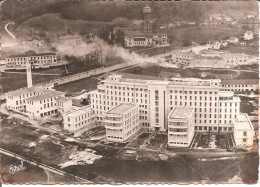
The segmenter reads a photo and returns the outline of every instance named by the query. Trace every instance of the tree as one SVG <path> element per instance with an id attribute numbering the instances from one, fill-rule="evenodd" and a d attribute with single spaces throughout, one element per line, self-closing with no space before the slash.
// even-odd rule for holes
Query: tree
<path id="1" fill-rule="evenodd" d="M 117 29 L 115 33 L 114 39 L 115 41 L 115 43 L 121 44 L 123 47 L 125 43 L 125 34 L 122 30 L 118 29 Z"/>
<path id="2" fill-rule="evenodd" d="M 160 128 L 161 127 L 155 127 L 156 134 L 156 136 L 158 132 Z"/>

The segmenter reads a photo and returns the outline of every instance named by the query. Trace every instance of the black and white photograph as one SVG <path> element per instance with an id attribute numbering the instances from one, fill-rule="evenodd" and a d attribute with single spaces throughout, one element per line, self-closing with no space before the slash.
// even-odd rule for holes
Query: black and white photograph
<path id="1" fill-rule="evenodd" d="M 116 0 L 99 1 L 61 0 L 5 0 L 0 3 L 1 28 L 0 35 L 0 185 L 19 184 L 146 184 L 257 184 L 259 180 L 259 130 L 259 5 L 257 1 L 138 1 Z"/>

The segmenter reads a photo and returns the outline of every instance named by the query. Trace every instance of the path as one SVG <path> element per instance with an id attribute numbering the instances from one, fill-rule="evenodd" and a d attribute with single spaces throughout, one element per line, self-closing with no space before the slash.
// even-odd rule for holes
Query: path
<path id="1" fill-rule="evenodd" d="M 16 39 L 16 38 L 8 29 L 8 25 L 12 24 L 16 24 L 14 22 L 10 22 L 6 24 L 5 27 L 6 32 L 14 39 Z"/>
<path id="2" fill-rule="evenodd" d="M 63 74 L 57 74 L 51 73 L 53 74 L 49 73 L 51 74 L 43 73 L 31 73 L 34 75 L 44 75 L 55 76 L 59 76 Z M 10 71 L 4 73 L 18 74 L 26 74 L 26 72 L 8 72 Z"/>

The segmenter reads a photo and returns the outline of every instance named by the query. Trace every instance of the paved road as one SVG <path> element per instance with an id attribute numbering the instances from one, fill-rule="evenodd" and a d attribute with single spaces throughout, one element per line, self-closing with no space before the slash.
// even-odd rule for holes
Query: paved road
<path id="1" fill-rule="evenodd" d="M 87 183 L 89 184 L 93 182 L 87 180 L 74 175 L 68 173 L 58 169 L 54 168 L 42 163 L 37 162 L 32 160 L 28 160 L 28 159 L 22 156 L 17 154 L 4 149 L 0 148 L 0 153 L 16 158 L 20 160 L 25 161 L 31 164 L 39 167 L 43 169 L 59 175 L 74 179 L 77 182 L 83 183 Z"/>
<path id="2" fill-rule="evenodd" d="M 51 74 L 43 73 L 33 73 L 31 74 L 38 75 L 44 75 L 55 76 L 53 75 L 57 76 L 58 75 L 59 76 L 63 74 L 53 74 L 49 73 Z M 8 72 L 10 71 L 4 73 L 18 74 L 26 74 L 26 72 Z"/>

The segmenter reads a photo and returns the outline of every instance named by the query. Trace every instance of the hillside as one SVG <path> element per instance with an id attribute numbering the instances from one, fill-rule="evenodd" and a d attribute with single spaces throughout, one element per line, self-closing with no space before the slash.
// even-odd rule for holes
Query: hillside
<path id="1" fill-rule="evenodd" d="M 15 32 L 22 33 L 30 32 L 29 31 L 30 29 L 41 30 L 47 33 L 52 34 L 50 33 L 62 34 L 68 31 L 66 30 L 69 29 L 76 34 L 79 34 L 84 31 L 89 33 L 95 31 L 96 31 L 105 26 L 110 24 L 110 22 L 99 22 L 95 21 L 79 20 L 67 20 L 61 17 L 60 14 L 44 14 L 44 15 L 31 18 L 20 24 L 16 27 Z"/>
<path id="2" fill-rule="evenodd" d="M 2 12 L 2 20 L 17 20 L 21 22 L 31 17 L 39 16 L 46 14 L 60 13 L 63 18 L 73 20 L 81 20 L 102 21 L 109 22 L 118 17 L 121 17 L 129 19 L 143 19 L 142 9 L 145 5 L 149 5 L 152 9 L 152 17 L 161 20 L 167 20 L 171 19 L 181 21 L 183 20 L 200 22 L 208 18 L 211 13 L 218 14 L 228 13 L 232 14 L 232 17 L 236 18 L 236 15 L 240 16 L 239 11 L 246 10 L 257 15 L 258 9 L 258 3 L 253 1 L 211 2 L 189 2 L 185 1 L 179 2 L 169 2 L 165 3 L 159 2 L 128 2 L 118 1 L 114 2 L 86 1 L 68 1 L 48 0 L 43 1 L 34 1 L 33 3 L 29 1 L 8 1 L 3 3 Z"/>

